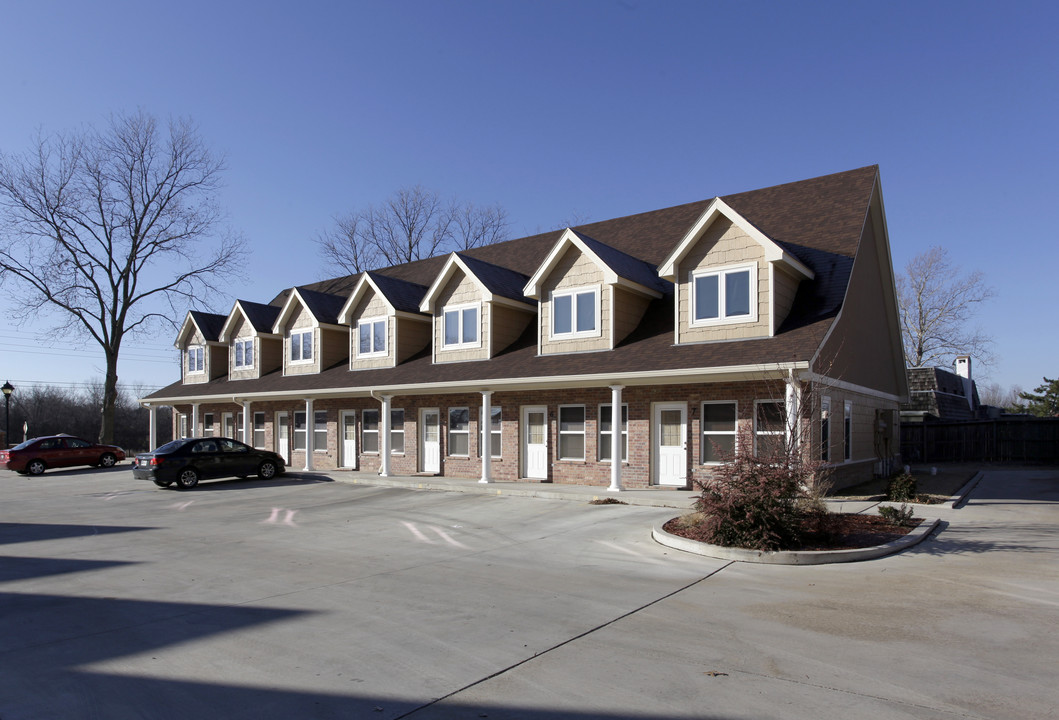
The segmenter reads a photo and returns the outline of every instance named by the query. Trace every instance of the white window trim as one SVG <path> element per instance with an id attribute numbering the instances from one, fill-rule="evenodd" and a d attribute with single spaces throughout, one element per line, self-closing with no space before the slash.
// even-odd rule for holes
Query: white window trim
<path id="1" fill-rule="evenodd" d="M 702 446 L 700 449 L 700 461 L 705 455 L 705 445 L 709 440 L 710 436 L 731 436 L 734 438 L 733 445 L 733 452 L 738 453 L 739 449 L 739 434 L 738 430 L 739 420 L 739 414 L 738 401 L 734 400 L 718 400 L 714 401 L 706 401 L 702 402 L 703 409 L 706 405 L 733 405 L 735 408 L 735 417 L 732 431 L 708 431 L 703 428 L 705 421 L 705 413 L 704 408 L 700 413 L 700 425 L 702 440 Z M 719 466 L 725 464 L 720 461 L 702 461 L 701 464 L 707 466 Z M 756 406 L 755 408 L 755 425 L 756 423 Z"/>
<path id="2" fill-rule="evenodd" d="M 470 445 L 469 441 L 471 436 L 470 429 L 471 419 L 470 408 L 466 406 L 447 407 L 447 417 L 446 428 L 447 432 L 446 441 L 446 452 L 448 457 L 466 458 L 470 457 Z M 463 410 L 467 411 L 468 424 L 466 430 L 452 430 L 451 417 L 451 413 L 455 410 Z M 453 453 L 452 450 L 451 436 L 454 434 L 465 435 L 467 439 L 467 453 Z"/>
<path id="3" fill-rule="evenodd" d="M 188 415 L 181 413 L 178 416 L 178 432 L 180 440 L 188 437 Z"/>
<path id="4" fill-rule="evenodd" d="M 852 422 L 852 401 L 844 401 L 843 428 L 843 462 L 852 462 L 853 429 Z"/>
<path id="5" fill-rule="evenodd" d="M 291 424 L 292 450 L 303 452 L 307 449 L 308 423 L 308 418 L 304 410 L 297 410 L 292 413 Z M 299 431 L 297 419 L 299 415 L 304 417 L 303 428 Z M 298 442 L 299 432 L 302 436 L 302 442 L 300 448 Z"/>
<path id="6" fill-rule="evenodd" d="M 611 403 L 602 403 L 598 406 L 597 423 L 597 454 L 601 463 L 612 464 L 613 458 L 603 458 L 602 453 L 602 437 L 611 435 L 611 431 L 602 431 L 602 419 L 603 409 L 612 407 Z M 628 403 L 622 403 L 621 408 L 626 418 L 624 428 L 620 431 L 623 451 L 622 464 L 627 466 L 628 462 Z"/>
<path id="7" fill-rule="evenodd" d="M 830 396 L 822 396 L 821 401 L 821 443 L 819 449 L 821 454 L 820 461 L 828 464 L 831 460 L 831 432 L 832 428 L 831 405 L 831 400 Z M 827 425 L 828 429 L 826 438 L 823 432 L 823 420 L 826 412 L 828 422 Z"/>
<path id="8" fill-rule="evenodd" d="M 253 423 L 251 427 L 251 432 L 252 436 L 251 441 L 256 449 L 264 449 L 266 446 L 266 433 L 265 431 L 266 413 L 259 411 L 253 413 Z M 259 432 L 257 424 L 257 419 L 260 415 L 261 423 L 260 430 L 262 443 L 260 446 L 256 444 L 257 434 Z"/>
<path id="9" fill-rule="evenodd" d="M 382 428 L 381 417 L 381 411 L 377 409 L 364 409 L 361 413 L 361 438 L 360 453 L 367 455 L 381 455 L 381 432 Z M 376 450 L 367 450 L 368 444 L 364 440 L 364 435 L 375 435 L 377 439 L 375 444 Z M 368 416 L 374 413 L 376 418 L 375 424 L 376 428 L 375 430 L 368 429 Z"/>
<path id="10" fill-rule="evenodd" d="M 559 454 L 559 460 L 568 461 L 585 461 L 587 452 L 587 428 L 588 420 L 586 406 L 581 404 L 568 404 L 566 405 L 559 405 L 558 410 L 556 423 L 557 435 L 557 451 Z M 562 412 L 564 408 L 581 408 L 583 415 L 583 427 L 581 431 L 566 431 L 562 430 Z M 562 439 L 563 435 L 581 435 L 583 440 L 582 445 L 583 450 L 581 457 L 569 457 L 561 455 L 562 447 Z"/>
<path id="11" fill-rule="evenodd" d="M 405 421 L 404 408 L 391 408 L 390 429 L 390 442 L 389 444 L 391 456 L 401 456 L 405 454 L 405 439 L 406 437 L 404 427 Z M 393 441 L 393 437 L 399 433 L 402 437 L 401 450 L 394 450 L 395 445 Z M 400 412 L 402 417 L 400 429 L 396 429 L 393 419 L 394 413 Z"/>
<path id="12" fill-rule="evenodd" d="M 759 406 L 765 404 L 777 404 L 785 415 L 786 409 L 785 401 L 782 399 L 762 399 L 754 401 L 753 429 L 754 433 L 754 454 L 759 453 L 758 440 L 759 436 L 786 436 L 786 423 L 782 423 L 780 429 L 765 431 L 758 428 Z"/>
<path id="13" fill-rule="evenodd" d="M 368 358 L 387 357 L 389 347 L 388 326 L 388 318 L 384 315 L 358 320 L 356 328 L 356 356 L 359 358 Z M 360 345 L 360 335 L 362 326 L 372 326 L 368 333 L 372 339 L 372 343 L 373 349 L 368 352 L 361 352 Z M 374 349 L 374 324 L 382 321 L 384 329 L 384 347 L 381 351 Z"/>
<path id="14" fill-rule="evenodd" d="M 214 415 L 211 411 L 210 413 L 203 413 L 202 418 L 202 424 L 201 435 L 204 437 L 213 437 L 215 433 Z"/>
<path id="15" fill-rule="evenodd" d="M 753 323 L 758 321 L 759 293 L 757 275 L 758 269 L 757 262 L 696 269 L 689 273 L 689 327 L 708 327 L 720 325 Z M 750 314 L 730 317 L 726 316 L 724 285 L 725 274 L 749 270 Z M 718 307 L 719 317 L 714 319 L 696 319 L 697 291 L 697 279 L 708 276 L 718 276 Z"/>
<path id="16" fill-rule="evenodd" d="M 602 335 L 601 307 L 602 293 L 599 285 L 565 288 L 553 290 L 549 295 L 550 309 L 550 318 L 549 339 L 554 340 L 562 340 L 599 337 Z M 567 296 L 571 298 L 571 329 L 576 323 L 577 314 L 576 301 L 576 295 L 592 293 L 594 300 L 594 329 L 586 331 L 571 330 L 570 332 L 560 333 L 555 330 L 556 315 L 555 310 L 555 298 Z"/>
<path id="17" fill-rule="evenodd" d="M 233 367 L 238 370 L 243 370 L 249 368 L 253 368 L 256 357 L 253 338 L 242 338 L 234 340 L 232 348 L 233 356 Z M 245 346 L 249 343 L 251 350 L 251 362 L 247 364 L 244 360 L 245 356 Z"/>
<path id="18" fill-rule="evenodd" d="M 313 327 L 306 329 L 292 330 L 289 334 L 288 338 L 287 361 L 289 365 L 304 365 L 314 363 L 315 347 L 315 335 Z M 296 360 L 292 359 L 295 336 L 299 338 L 299 347 L 304 346 L 300 338 L 306 334 L 310 334 L 310 351 L 312 354 L 308 359 L 300 358 Z"/>
<path id="19" fill-rule="evenodd" d="M 188 375 L 199 375 L 205 373 L 205 346 L 201 345 L 194 345 L 188 347 L 185 355 L 188 367 L 187 372 Z M 200 363 L 198 362 L 194 363 L 196 367 L 192 369 L 192 364 L 191 360 L 193 351 L 197 354 L 198 360 L 201 360 L 201 367 L 197 367 Z"/>
<path id="20" fill-rule="evenodd" d="M 314 419 L 313 428 L 312 430 L 314 439 L 313 447 L 314 453 L 320 453 L 327 454 L 328 423 L 326 410 L 313 410 Z M 324 419 L 322 429 L 318 425 L 316 417 L 323 414 Z M 317 434 L 323 432 L 324 439 L 324 443 L 317 443 Z"/>
<path id="21" fill-rule="evenodd" d="M 503 415 L 501 406 L 490 406 L 490 413 L 500 413 L 500 428 L 496 430 L 492 430 L 492 416 L 489 420 L 489 428 L 486 432 L 486 423 L 480 423 L 478 457 L 482 456 L 484 447 L 488 446 L 491 451 L 492 445 L 491 441 L 492 435 L 496 435 L 500 436 L 501 454 L 490 454 L 491 459 L 502 459 L 503 455 Z M 489 438 L 484 437 L 487 431 L 489 435 Z"/>
<path id="22" fill-rule="evenodd" d="M 482 341 L 482 304 L 478 302 L 446 306 L 442 308 L 439 318 L 441 325 L 440 331 L 441 339 L 441 350 L 456 350 L 476 348 L 480 348 Z M 476 309 L 477 324 L 476 329 L 476 340 L 472 342 L 462 342 L 464 326 L 463 311 L 471 308 Z M 445 317 L 448 312 L 457 312 L 459 320 L 458 335 L 462 341 L 455 343 L 446 343 Z"/>

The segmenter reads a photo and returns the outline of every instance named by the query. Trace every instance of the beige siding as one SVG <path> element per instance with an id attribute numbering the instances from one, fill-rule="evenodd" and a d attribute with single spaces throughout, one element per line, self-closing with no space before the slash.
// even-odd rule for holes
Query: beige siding
<path id="1" fill-rule="evenodd" d="M 588 257 L 575 247 L 569 247 L 542 285 L 542 295 L 540 305 L 541 339 L 542 354 L 606 350 L 610 348 L 609 330 L 611 309 L 609 293 L 603 284 L 604 276 L 603 271 Z M 552 303 L 551 296 L 554 291 L 582 287 L 596 287 L 600 293 L 600 333 L 598 337 L 585 337 L 565 339 L 552 339 Z"/>
<path id="2" fill-rule="evenodd" d="M 387 367 L 391 367 L 395 364 L 394 359 L 395 335 L 396 331 L 394 318 L 388 316 L 391 308 L 386 301 L 373 290 L 369 289 L 354 309 L 350 317 L 350 329 L 348 336 L 350 368 L 354 370 Z M 359 333 L 358 324 L 361 319 L 387 317 L 386 356 L 358 358 L 359 340 Z"/>
<path id="3" fill-rule="evenodd" d="M 318 332 L 313 331 L 313 358 L 311 362 L 292 364 L 290 360 L 290 335 L 291 331 L 311 329 L 313 325 L 313 319 L 310 313 L 299 304 L 295 308 L 285 327 L 283 359 L 285 375 L 319 374 L 320 368 L 320 336 Z"/>
<path id="4" fill-rule="evenodd" d="M 820 402 L 823 397 L 830 397 L 830 466 L 835 487 L 842 487 L 863 478 L 864 472 L 870 476 L 870 471 L 850 472 L 856 469 L 874 465 L 877 461 L 898 457 L 900 452 L 898 428 L 881 429 L 877 424 L 877 415 L 881 410 L 888 419 L 895 415 L 899 405 L 895 402 L 829 385 L 825 381 L 815 386 L 812 413 L 813 440 L 811 446 L 816 453 L 821 446 L 820 427 Z M 851 404 L 851 457 L 848 462 L 844 457 L 844 422 L 845 404 L 848 400 Z"/>
<path id="5" fill-rule="evenodd" d="M 274 338 L 258 337 L 257 348 L 259 352 L 259 356 L 257 364 L 260 370 L 262 376 L 268 373 L 276 370 L 282 367 L 283 361 L 284 343 L 282 339 L 278 338 Z"/>
<path id="6" fill-rule="evenodd" d="M 788 315 L 793 304 L 799 280 L 776 264 L 774 268 L 773 295 L 773 308 L 775 315 L 775 329 L 779 328 Z"/>
<path id="7" fill-rule="evenodd" d="M 228 371 L 228 347 L 225 345 L 207 345 L 205 355 L 205 366 L 206 374 L 211 380 L 225 376 Z"/>
<path id="8" fill-rule="evenodd" d="M 614 346 L 618 344 L 638 326 L 643 315 L 650 303 L 650 299 L 639 294 L 630 292 L 619 287 L 614 287 L 614 305 L 613 309 L 614 317 Z"/>
<path id="9" fill-rule="evenodd" d="M 319 355 L 319 364 L 322 369 L 328 369 L 339 363 L 345 363 L 348 357 L 348 343 L 349 333 L 348 329 L 328 328 L 319 328 L 316 335 L 320 346 Z"/>
<path id="10" fill-rule="evenodd" d="M 482 302 L 481 292 L 476 282 L 461 271 L 457 270 L 439 294 L 435 304 L 434 335 L 435 362 L 456 362 L 489 359 L 489 339 L 486 335 L 489 324 L 489 303 Z M 444 309 L 449 306 L 465 305 L 480 302 L 478 338 L 480 342 L 479 347 L 446 350 L 444 346 Z"/>
<path id="11" fill-rule="evenodd" d="M 188 373 L 188 359 L 187 352 L 188 348 L 195 346 L 203 346 L 205 342 L 197 327 L 194 332 L 189 336 L 186 342 L 181 349 L 181 364 L 184 384 L 196 384 L 205 383 L 209 381 L 210 361 L 210 355 L 208 350 L 204 351 L 204 361 L 203 365 L 204 369 L 202 373 Z"/>
<path id="12" fill-rule="evenodd" d="M 396 340 L 395 345 L 397 353 L 397 363 L 403 362 L 429 346 L 431 335 L 432 322 L 415 320 L 407 318 L 396 318 Z"/>
<path id="13" fill-rule="evenodd" d="M 681 343 L 725 340 L 769 336 L 769 279 L 768 264 L 764 258 L 764 250 L 757 242 L 728 220 L 721 218 L 713 223 L 677 267 L 677 290 L 679 306 L 679 337 Z M 758 296 L 758 317 L 756 322 L 736 323 L 704 327 L 691 327 L 690 322 L 691 300 L 691 274 L 696 271 L 756 261 Z"/>
<path id="14" fill-rule="evenodd" d="M 259 344 L 256 340 L 253 328 L 240 313 L 233 327 L 229 347 L 229 376 L 230 380 L 251 379 L 259 377 L 258 368 L 260 364 L 259 352 L 260 352 Z M 234 365 L 234 346 L 236 341 L 254 339 L 254 364 L 250 367 L 243 367 L 236 369 Z"/>
<path id="15" fill-rule="evenodd" d="M 528 326 L 536 320 L 536 313 L 531 312 L 500 305 L 493 305 L 491 309 L 492 315 L 492 354 L 495 355 L 508 347 L 521 336 Z"/>

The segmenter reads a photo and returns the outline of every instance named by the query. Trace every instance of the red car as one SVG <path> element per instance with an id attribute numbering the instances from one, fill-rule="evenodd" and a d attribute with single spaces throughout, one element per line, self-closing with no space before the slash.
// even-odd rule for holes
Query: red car
<path id="1" fill-rule="evenodd" d="M 48 468 L 54 468 L 85 465 L 108 468 L 125 459 L 125 451 L 118 446 L 97 444 L 69 435 L 61 434 L 30 439 L 9 450 L 0 450 L 0 461 L 6 468 L 23 474 L 40 475 Z"/>

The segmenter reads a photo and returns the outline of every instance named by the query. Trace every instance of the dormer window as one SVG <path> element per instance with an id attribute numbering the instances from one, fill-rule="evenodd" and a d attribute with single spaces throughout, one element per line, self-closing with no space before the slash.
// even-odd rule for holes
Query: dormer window
<path id="1" fill-rule="evenodd" d="M 479 328 L 479 304 L 464 306 L 446 307 L 443 312 L 444 332 L 443 339 L 445 349 L 472 347 L 480 347 Z"/>
<path id="2" fill-rule="evenodd" d="M 556 338 L 570 338 L 596 336 L 600 336 L 600 315 L 599 288 L 579 288 L 552 292 L 552 336 Z"/>
<path id="3" fill-rule="evenodd" d="M 187 349 L 187 370 L 188 374 L 200 373 L 204 372 L 204 347 L 200 346 L 192 346 Z"/>
<path id="4" fill-rule="evenodd" d="M 292 363 L 303 362 L 311 362 L 313 358 L 313 331 L 310 329 L 305 331 L 291 332 L 290 337 L 290 360 Z"/>
<path id="5" fill-rule="evenodd" d="M 254 342 L 252 338 L 236 340 L 233 345 L 233 351 L 234 355 L 233 360 L 234 367 L 238 369 L 251 368 L 254 363 Z"/>
<path id="6" fill-rule="evenodd" d="M 387 322 L 385 317 L 364 319 L 358 322 L 358 348 L 357 353 L 358 357 L 385 356 L 387 351 L 386 345 L 387 333 Z"/>
<path id="7" fill-rule="evenodd" d="M 691 324 L 700 326 L 740 322 L 755 322 L 757 318 L 757 264 L 747 264 L 693 272 L 691 278 L 692 291 Z"/>

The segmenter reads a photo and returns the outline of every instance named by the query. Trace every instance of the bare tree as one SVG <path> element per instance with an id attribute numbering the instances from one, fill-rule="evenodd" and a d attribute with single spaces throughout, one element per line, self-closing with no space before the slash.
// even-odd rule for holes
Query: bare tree
<path id="1" fill-rule="evenodd" d="M 141 113 L 112 117 L 106 128 L 37 138 L 35 149 L 22 155 L 0 155 L 0 279 L 13 283 L 22 323 L 35 318 L 40 311 L 52 311 L 61 318 L 58 331 L 90 336 L 103 350 L 106 365 L 99 439 L 108 443 L 113 437 L 119 353 L 124 339 L 161 323 L 171 324 L 184 306 L 197 303 L 216 287 L 216 281 L 236 270 L 244 246 L 241 239 L 221 231 L 220 214 L 214 200 L 224 165 L 205 146 L 191 121 L 170 121 L 166 133 L 149 114 Z"/>
<path id="2" fill-rule="evenodd" d="M 992 339 L 981 330 L 969 325 L 982 304 L 996 294 L 984 281 L 983 273 L 976 271 L 966 274 L 951 262 L 945 249 L 936 246 L 909 261 L 903 274 L 896 281 L 906 362 L 912 367 L 950 364 L 952 357 L 958 354 L 969 354 L 984 364 L 992 359 Z"/>
<path id="3" fill-rule="evenodd" d="M 506 239 L 508 224 L 506 212 L 499 206 L 477 206 L 471 203 L 445 202 L 438 193 L 418 186 L 398 190 L 384 203 L 336 217 L 334 227 L 315 239 L 326 262 L 337 264 L 351 274 L 390 265 L 395 265 L 431 257 L 454 250 L 467 249 L 497 242 Z"/>
<path id="4" fill-rule="evenodd" d="M 1015 385 L 1005 388 L 995 381 L 987 384 L 978 384 L 980 402 L 985 405 L 1011 410 L 1018 408 L 1021 404 L 1019 396 L 1022 392 L 1021 386 Z"/>

